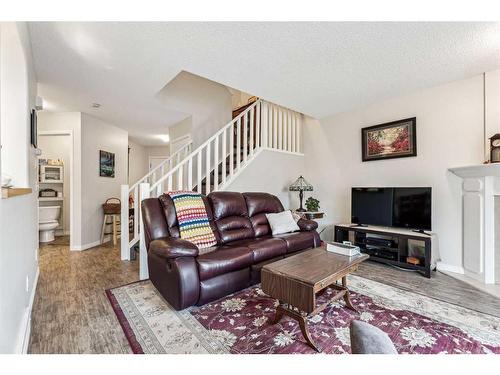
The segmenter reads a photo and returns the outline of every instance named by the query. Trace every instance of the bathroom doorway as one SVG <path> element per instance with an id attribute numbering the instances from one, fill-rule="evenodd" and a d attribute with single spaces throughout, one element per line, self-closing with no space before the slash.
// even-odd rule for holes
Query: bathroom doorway
<path id="1" fill-rule="evenodd" d="M 70 245 L 74 224 L 72 219 L 73 205 L 73 134 L 71 130 L 38 131 L 38 147 L 41 151 L 38 160 L 38 181 L 39 237 L 40 243 L 49 243 Z"/>

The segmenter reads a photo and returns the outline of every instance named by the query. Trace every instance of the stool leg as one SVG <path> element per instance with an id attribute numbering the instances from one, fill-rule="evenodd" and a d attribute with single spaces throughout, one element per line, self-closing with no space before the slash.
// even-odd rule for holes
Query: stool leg
<path id="1" fill-rule="evenodd" d="M 112 215 L 112 221 L 113 241 L 113 245 L 116 246 L 117 240 L 117 236 L 116 219 L 116 215 Z"/>
<path id="2" fill-rule="evenodd" d="M 105 230 L 106 226 L 107 216 L 106 213 L 104 216 L 102 228 L 101 235 L 101 244 L 103 243 Z"/>

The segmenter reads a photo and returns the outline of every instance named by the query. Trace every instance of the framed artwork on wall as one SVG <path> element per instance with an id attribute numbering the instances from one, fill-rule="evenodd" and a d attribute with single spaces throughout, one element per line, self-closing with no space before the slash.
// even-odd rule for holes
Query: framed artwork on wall
<path id="1" fill-rule="evenodd" d="M 362 128 L 362 162 L 368 161 L 417 156 L 416 131 L 416 117 L 405 119 L 377 125 L 368 127 Z"/>
<path id="2" fill-rule="evenodd" d="M 36 148 L 37 148 L 37 114 L 35 109 L 32 109 L 30 115 L 31 135 L 31 145 Z"/>
<path id="3" fill-rule="evenodd" d="M 100 150 L 99 159 L 99 172 L 101 177 L 109 177 L 114 178 L 115 176 L 115 154 L 107 151 Z"/>

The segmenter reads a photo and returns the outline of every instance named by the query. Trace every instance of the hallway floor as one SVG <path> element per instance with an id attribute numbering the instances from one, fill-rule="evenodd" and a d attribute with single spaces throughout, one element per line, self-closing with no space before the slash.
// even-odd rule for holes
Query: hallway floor
<path id="1" fill-rule="evenodd" d="M 40 272 L 32 316 L 32 329 L 29 353 L 131 353 L 129 345 L 105 294 L 106 289 L 132 282 L 138 280 L 138 262 L 121 262 L 119 248 L 113 247 L 110 243 L 80 252 L 70 252 L 68 237 L 59 237 L 54 242 L 40 247 L 39 262 Z"/>
<path id="2" fill-rule="evenodd" d="M 138 261 L 122 262 L 118 248 L 108 244 L 80 252 L 69 252 L 68 238 L 59 238 L 52 243 L 40 247 L 39 265 L 40 273 L 32 316 L 32 329 L 29 353 L 131 353 L 131 350 L 105 294 L 104 290 L 138 280 Z M 386 266 L 370 262 L 361 265 L 358 275 L 401 288 L 500 317 L 500 299 L 444 274 L 433 272 L 432 279 L 427 279 L 416 273 L 402 271 Z"/>

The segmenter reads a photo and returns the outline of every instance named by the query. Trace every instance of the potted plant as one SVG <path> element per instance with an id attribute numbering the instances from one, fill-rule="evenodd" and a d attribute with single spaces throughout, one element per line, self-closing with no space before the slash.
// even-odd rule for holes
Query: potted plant
<path id="1" fill-rule="evenodd" d="M 312 197 L 310 197 L 306 200 L 305 205 L 307 210 L 306 217 L 309 219 L 318 219 L 323 217 L 323 213 L 318 211 L 320 207 L 319 202 L 320 201 Z"/>
<path id="2" fill-rule="evenodd" d="M 317 212 L 320 206 L 319 205 L 319 200 L 316 199 L 312 197 L 310 197 L 306 200 L 305 204 L 307 211 L 312 212 Z"/>

